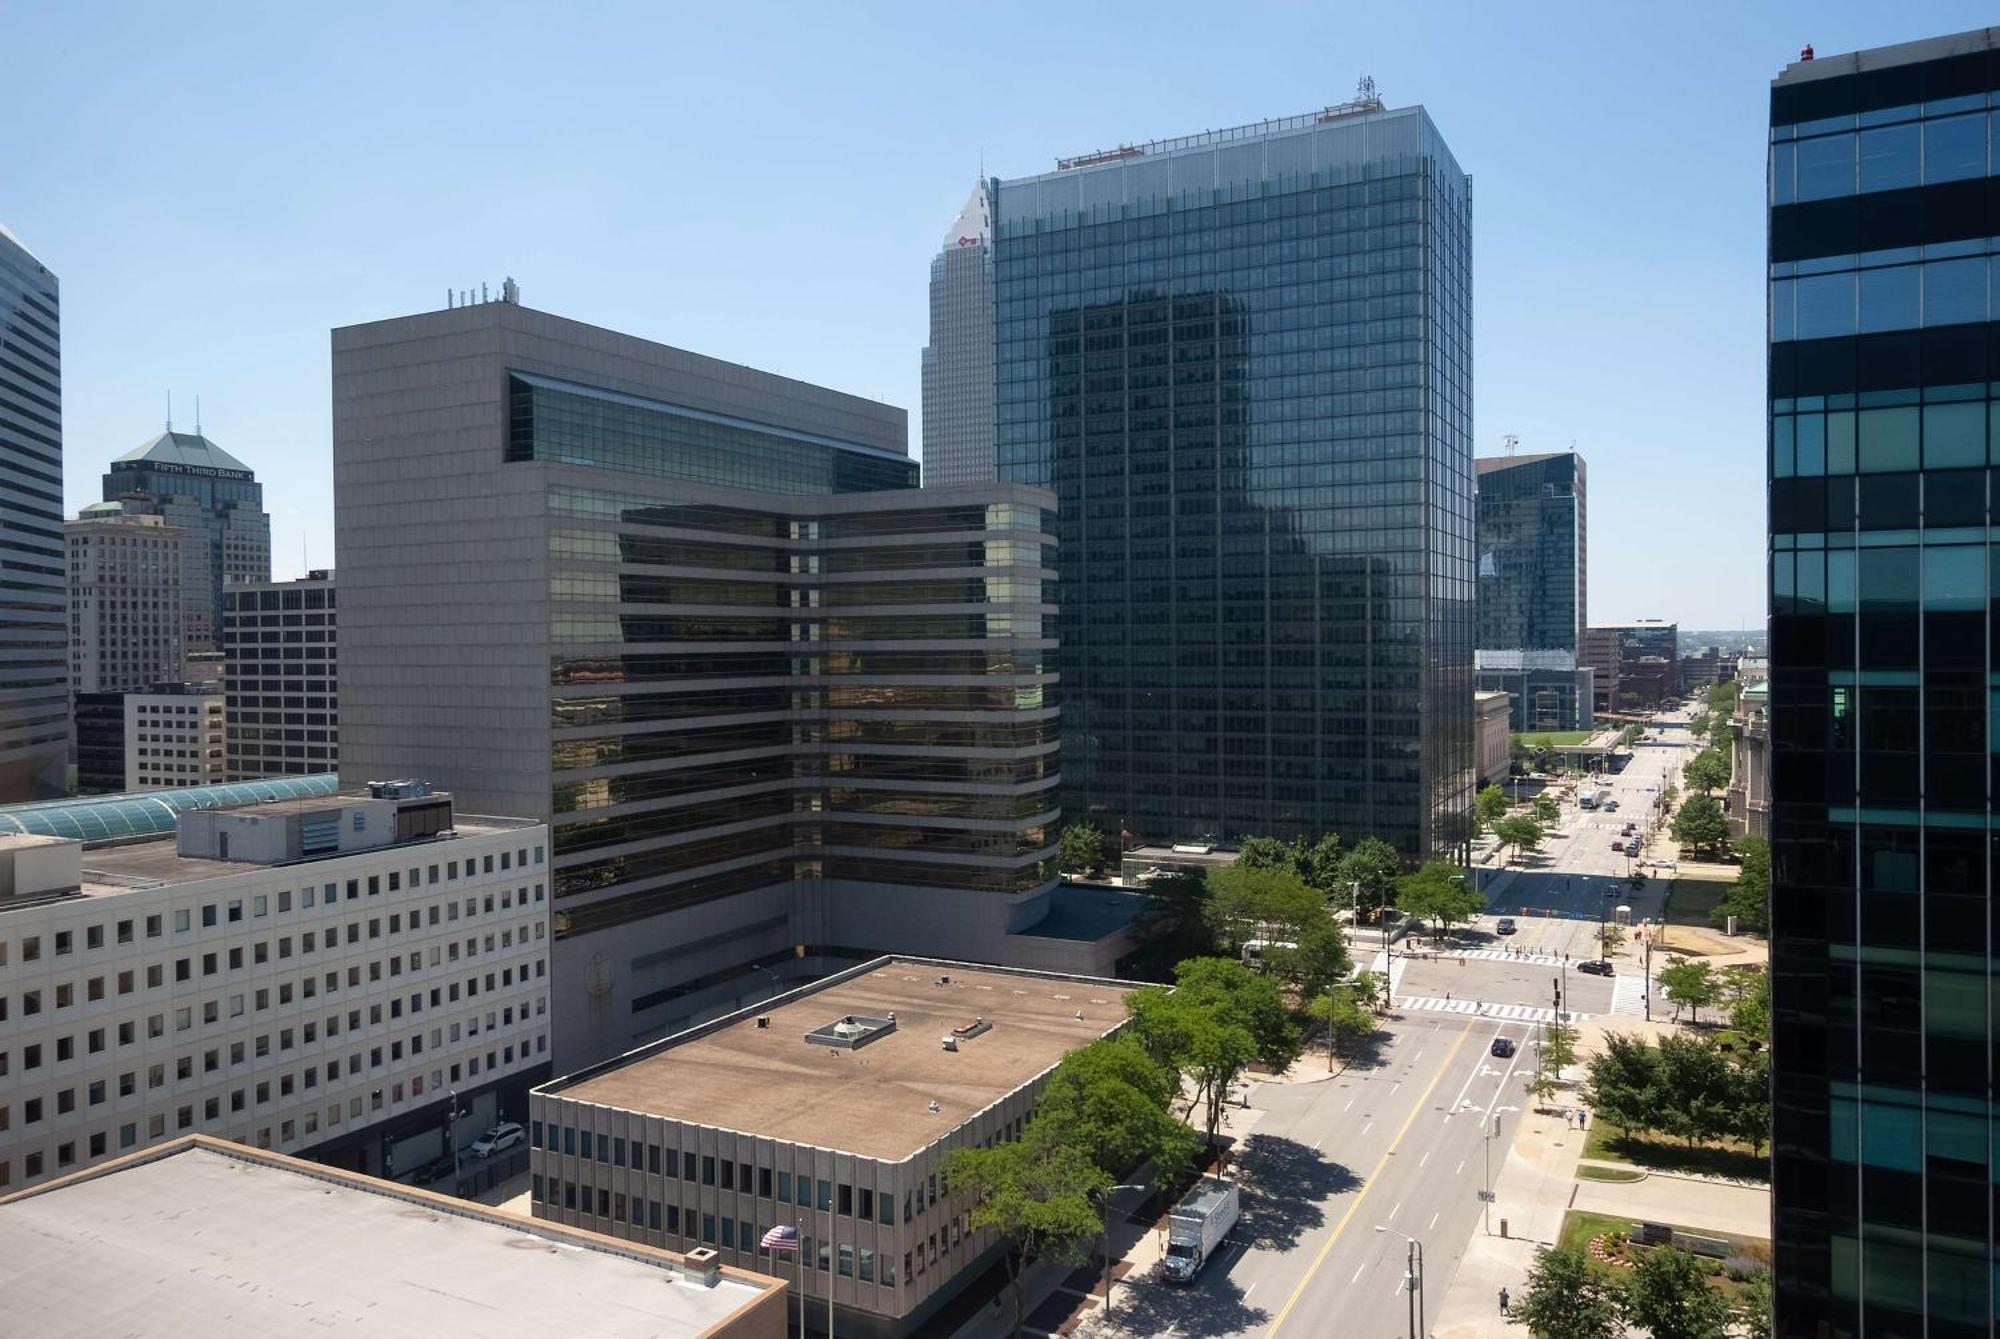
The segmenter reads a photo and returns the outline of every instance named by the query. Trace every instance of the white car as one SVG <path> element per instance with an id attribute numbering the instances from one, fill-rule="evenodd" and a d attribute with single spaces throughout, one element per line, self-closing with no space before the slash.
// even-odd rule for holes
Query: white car
<path id="1" fill-rule="evenodd" d="M 525 1138 L 525 1131 L 519 1123 L 503 1122 L 490 1129 L 470 1146 L 470 1152 L 474 1157 L 485 1158 L 523 1142 Z"/>

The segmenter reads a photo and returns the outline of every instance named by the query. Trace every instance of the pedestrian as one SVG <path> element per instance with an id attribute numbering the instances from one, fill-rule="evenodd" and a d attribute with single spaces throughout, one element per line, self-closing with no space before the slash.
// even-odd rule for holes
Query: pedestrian
<path id="1" fill-rule="evenodd" d="M 1587 1113 L 1585 1109 L 1579 1108 L 1577 1112 L 1577 1128 L 1582 1131 L 1585 1128 Z"/>
<path id="2" fill-rule="evenodd" d="M 1503 1286 L 1499 1289 L 1498 1297 L 1499 1307 L 1502 1314 L 1508 1313 L 1510 1306 L 1510 1301 L 1508 1289 Z"/>

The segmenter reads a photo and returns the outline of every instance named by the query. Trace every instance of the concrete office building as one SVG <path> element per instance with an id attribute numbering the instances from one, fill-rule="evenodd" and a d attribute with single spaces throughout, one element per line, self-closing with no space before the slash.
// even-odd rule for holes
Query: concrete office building
<path id="1" fill-rule="evenodd" d="M 1479 689 L 1510 694 L 1511 727 L 1516 732 L 1588 729 L 1593 719 L 1592 671 L 1578 662 L 1587 608 L 1587 475 L 1582 458 L 1576 452 L 1556 452 L 1477 459 L 1477 605 L 1475 661 Z"/>
<path id="2" fill-rule="evenodd" d="M 59 283 L 56 276 L 0 224 L 0 343 L 4 343 L 7 374 L 0 377 L 0 507 L 9 537 L 8 598 L 0 604 L 0 631 L 9 652 L 0 663 L 0 803 L 55 797 L 65 794 L 70 736 L 68 665 L 69 622 L 65 584 Z"/>
<path id="3" fill-rule="evenodd" d="M 334 573 L 316 569 L 293 581 L 236 583 L 224 589 L 221 634 L 226 702 L 226 772 L 231 781 L 285 775 L 308 775 L 336 770 L 339 762 L 339 707 L 337 607 Z"/>
<path id="4" fill-rule="evenodd" d="M 373 1172 L 391 1164 L 402 1141 L 435 1145 L 453 1088 L 475 1121 L 459 1123 L 468 1140 L 497 1108 L 522 1115 L 526 1087 L 549 1073 L 547 828 L 532 822 L 455 815 L 452 797 L 415 782 L 284 804 L 250 797 L 303 781 L 255 783 L 237 807 L 173 808 L 148 795 L 11 812 L 12 825 L 42 829 L 0 837 L 0 992 L 9 1020 L 0 1033 L 0 1187 L 28 1184 L 180 1134 L 202 1132 Z M 100 845 L 45 833 L 91 831 Z"/>
<path id="5" fill-rule="evenodd" d="M 1061 559 L 1056 621 L 1064 695 L 1064 816 L 1148 842 L 1237 841 L 1245 835 L 1383 837 L 1409 856 L 1466 849 L 1474 787 L 1471 184 L 1423 108 L 1387 109 L 1367 88 L 1356 101 L 1324 111 L 1062 160 L 1053 173 L 992 183 L 998 477 L 1054 491 Z"/>
<path id="6" fill-rule="evenodd" d="M 114 460 L 102 481 L 104 502 L 121 502 L 127 512 L 159 515 L 171 526 L 183 532 L 183 634 L 188 651 L 217 650 L 225 587 L 235 582 L 271 580 L 269 518 L 262 508 L 262 490 L 249 467 L 200 433 L 175 432 L 169 422 L 167 430 Z"/>
<path id="7" fill-rule="evenodd" d="M 69 635 L 71 688 L 77 694 L 122 692 L 159 682 L 180 681 L 183 671 L 183 535 L 156 515 L 128 513 L 120 503 L 84 507 L 78 518 L 64 524 L 69 576 Z"/>
<path id="8" fill-rule="evenodd" d="M 1505 692 L 1483 691 L 1475 693 L 1476 751 L 1476 764 L 1481 784 L 1505 782 L 1509 776 L 1511 763 L 1511 745 L 1510 722 L 1513 695 Z"/>
<path id="9" fill-rule="evenodd" d="M 1730 722 L 1732 773 L 1725 795 L 1724 808 L 1731 837 L 1750 836 L 1768 839 L 1770 834 L 1769 743 L 1769 684 L 1760 681 L 1743 687 Z"/>
<path id="10" fill-rule="evenodd" d="M 1108 972 L 1116 930 L 1069 912 L 1056 877 L 1057 717 L 1049 668 L 1050 496 L 1032 488 L 990 484 L 919 490 L 900 410 L 498 301 L 342 329 L 334 333 L 334 452 L 342 611 L 342 774 L 354 779 L 404 761 L 481 808 L 545 818 L 553 823 L 557 1063 L 575 1068 L 771 988 L 771 975 L 834 970 L 852 950 L 945 952 L 965 957 Z"/>
<path id="11" fill-rule="evenodd" d="M 923 479 L 931 487 L 993 480 L 997 475 L 994 445 L 994 298 L 989 187 L 983 180 L 975 187 L 930 265 L 930 340 L 922 353 Z"/>
<path id="12" fill-rule="evenodd" d="M 1993 1104 L 2000 1012 L 1994 1008 L 1996 873 L 1994 687 L 2000 683 L 2000 602 L 1990 483 L 2000 456 L 2000 309 L 1993 305 L 2000 198 L 1992 151 L 2000 85 L 2000 27 L 1789 64 L 1770 87 L 1768 342 L 1774 1259 L 1777 1334 L 1786 1339 L 1992 1336 L 1995 1324 L 2000 1125 Z"/>
<path id="13" fill-rule="evenodd" d="M 217 784 L 227 780 L 224 755 L 225 745 L 224 698 L 218 686 L 168 683 L 122 695 L 125 791 L 197 787 Z"/>
<path id="14" fill-rule="evenodd" d="M 1598 625 L 1584 630 L 1583 657 L 1593 674 L 1592 688 L 1597 712 L 1629 712 L 1646 710 L 1679 695 L 1677 624 L 1656 619 L 1642 619 L 1627 623 Z"/>
<path id="15" fill-rule="evenodd" d="M 9 1262 L 8 1327 L 46 1339 L 140 1332 L 245 1339 L 324 1331 L 369 1335 L 477 1335 L 484 1339 L 534 1339 L 585 1332 L 600 1339 L 786 1339 L 784 1280 L 717 1265 L 704 1253 L 655 1250 L 196 1134 L 183 1137 L 0 1199 L 0 1251 Z"/>
<path id="16" fill-rule="evenodd" d="M 743 1268 L 776 1270 L 759 1240 L 770 1227 L 796 1222 L 803 1242 L 805 1311 L 820 1326 L 831 1291 L 837 1334 L 876 1338 L 906 1335 L 997 1259 L 1002 1247 L 991 1231 L 970 1228 L 970 1202 L 939 1182 L 942 1164 L 951 1150 L 1019 1136 L 1049 1073 L 1065 1054 L 1122 1028 L 1130 983 L 990 968 L 916 958 L 879 960 L 536 1089 L 531 1102 L 531 1200 L 536 1217 L 670 1249 L 709 1246 Z"/>

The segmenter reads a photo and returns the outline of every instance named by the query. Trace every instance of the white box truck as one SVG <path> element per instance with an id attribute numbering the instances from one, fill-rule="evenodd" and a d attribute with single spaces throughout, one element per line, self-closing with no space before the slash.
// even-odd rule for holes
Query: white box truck
<path id="1" fill-rule="evenodd" d="M 1236 1184 L 1215 1179 L 1203 1179 L 1170 1214 L 1166 1252 L 1162 1262 L 1163 1275 L 1171 1282 L 1190 1283 L 1227 1237 L 1239 1219 L 1240 1195 Z"/>

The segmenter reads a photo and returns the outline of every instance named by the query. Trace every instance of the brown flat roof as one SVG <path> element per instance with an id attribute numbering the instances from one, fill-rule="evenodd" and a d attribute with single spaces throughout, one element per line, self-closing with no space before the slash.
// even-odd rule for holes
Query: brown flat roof
<path id="1" fill-rule="evenodd" d="M 1065 1053 L 1091 1043 L 1123 1023 L 1130 984 L 895 959 L 882 966 L 771 1005 L 769 1028 L 759 1029 L 753 1015 L 572 1082 L 559 1081 L 543 1091 L 553 1096 L 887 1160 L 907 1158 L 1056 1064 Z M 805 1042 L 805 1034 L 850 1014 L 883 1017 L 894 1011 L 897 1029 L 851 1052 Z M 979 1016 L 992 1027 L 947 1053 L 940 1038 Z"/>

